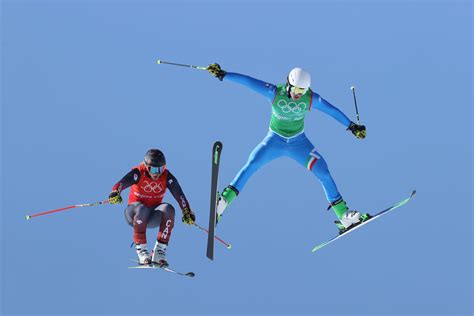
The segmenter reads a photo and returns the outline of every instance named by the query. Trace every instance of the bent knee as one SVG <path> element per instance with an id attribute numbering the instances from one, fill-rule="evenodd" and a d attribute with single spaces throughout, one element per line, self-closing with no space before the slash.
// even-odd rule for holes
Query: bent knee
<path id="1" fill-rule="evenodd" d="M 162 203 L 164 204 L 161 204 L 157 207 L 154 209 L 157 211 L 159 211 L 166 215 L 166 216 L 170 217 L 174 217 L 175 215 L 175 209 L 172 205 L 167 203 Z"/>

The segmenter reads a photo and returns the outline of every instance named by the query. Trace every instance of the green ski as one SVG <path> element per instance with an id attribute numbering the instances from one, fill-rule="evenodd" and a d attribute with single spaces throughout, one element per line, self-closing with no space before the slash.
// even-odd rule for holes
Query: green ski
<path id="1" fill-rule="evenodd" d="M 359 228 L 372 221 L 388 213 L 389 212 L 394 210 L 402 206 L 408 202 L 413 198 L 417 191 L 413 190 L 410 196 L 407 198 L 391 206 L 384 210 L 377 213 L 367 220 L 351 227 L 343 233 L 340 234 L 332 238 L 331 239 L 316 246 L 312 249 L 312 253 L 328 245 L 338 239 L 344 236 L 358 228 Z"/>

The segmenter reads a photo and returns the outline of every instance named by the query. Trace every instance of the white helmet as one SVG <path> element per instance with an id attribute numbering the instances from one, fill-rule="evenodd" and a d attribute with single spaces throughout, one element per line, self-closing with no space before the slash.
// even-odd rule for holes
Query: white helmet
<path id="1" fill-rule="evenodd" d="M 301 88 L 306 89 L 310 87 L 310 74 L 302 68 L 297 67 L 293 69 L 289 73 L 288 77 L 288 81 L 290 85 Z"/>

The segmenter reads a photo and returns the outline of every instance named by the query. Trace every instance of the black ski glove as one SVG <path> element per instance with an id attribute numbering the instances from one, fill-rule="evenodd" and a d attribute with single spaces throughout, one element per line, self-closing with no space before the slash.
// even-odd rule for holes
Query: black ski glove
<path id="1" fill-rule="evenodd" d="M 118 190 L 114 190 L 109 194 L 109 198 L 108 199 L 110 204 L 119 204 L 123 201 L 119 191 Z"/>
<path id="2" fill-rule="evenodd" d="M 183 215 L 182 220 L 185 224 L 191 225 L 195 223 L 195 219 L 196 219 L 195 215 L 189 208 L 185 208 L 184 210 L 183 208 L 182 215 Z"/>
<path id="3" fill-rule="evenodd" d="M 360 125 L 356 124 L 353 122 L 352 121 L 347 129 L 348 130 L 349 130 L 359 139 L 364 139 L 366 136 L 366 128 L 364 125 Z"/>
<path id="4" fill-rule="evenodd" d="M 226 74 L 226 72 L 225 71 L 221 69 L 220 65 L 216 63 L 213 63 L 207 67 L 208 72 L 219 79 L 221 82 Z"/>

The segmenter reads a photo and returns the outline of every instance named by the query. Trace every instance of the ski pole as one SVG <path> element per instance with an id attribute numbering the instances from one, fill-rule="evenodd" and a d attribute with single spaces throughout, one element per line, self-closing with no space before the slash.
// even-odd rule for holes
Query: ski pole
<path id="1" fill-rule="evenodd" d="M 231 244 L 229 244 L 216 235 L 215 234 L 214 238 L 223 244 L 228 248 L 226 249 L 231 249 Z M 195 226 L 204 231 L 207 233 L 209 233 L 209 231 L 205 228 L 195 223 L 194 224 Z"/>
<path id="2" fill-rule="evenodd" d="M 109 203 L 109 199 L 101 201 L 92 203 L 74 205 L 61 208 L 44 212 L 31 215 L 26 215 L 25 218 L 27 220 L 31 219 L 31 218 L 40 216 L 53 213 L 67 210 L 75 208 L 84 207 L 97 206 L 103 204 Z"/>
<path id="3" fill-rule="evenodd" d="M 357 122 L 360 126 L 360 121 L 358 109 L 357 104 L 355 92 L 355 86 L 351 86 L 351 91 L 352 89 L 353 96 L 356 112 L 357 120 Z"/>
<path id="4" fill-rule="evenodd" d="M 165 64 L 177 66 L 186 67 L 197 69 L 203 70 L 207 70 L 207 67 L 197 66 L 193 65 L 183 64 L 171 62 L 163 61 L 158 59 L 157 62 L 157 64 Z"/>

